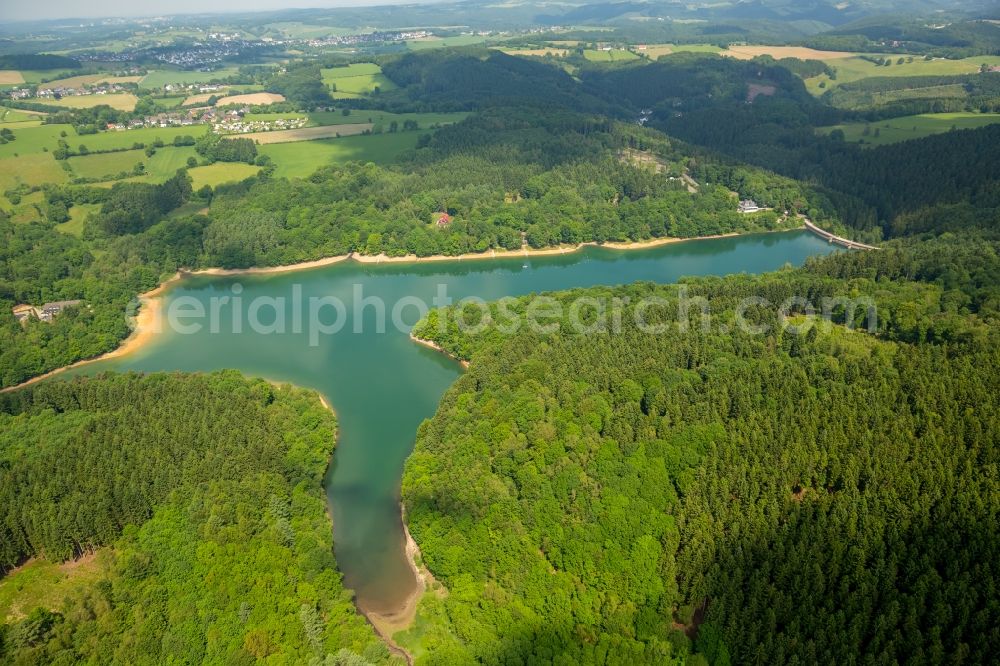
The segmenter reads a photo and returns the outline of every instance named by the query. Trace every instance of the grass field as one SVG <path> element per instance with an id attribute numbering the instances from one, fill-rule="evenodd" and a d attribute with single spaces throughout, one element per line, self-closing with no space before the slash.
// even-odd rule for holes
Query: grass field
<path id="1" fill-rule="evenodd" d="M 50 151 L 56 148 L 61 132 L 66 131 L 68 140 L 71 144 L 75 140 L 76 134 L 70 125 L 51 124 L 24 128 L 14 129 L 15 140 L 6 144 L 0 144 L 0 158 L 14 157 L 16 155 L 25 155 L 41 153 L 46 148 Z"/>
<path id="2" fill-rule="evenodd" d="M 144 150 L 133 150 L 73 157 L 67 160 L 75 176 L 90 178 L 112 178 L 122 172 L 129 172 L 140 162 L 145 165 L 146 175 L 142 180 L 150 182 L 161 182 L 173 176 L 179 168 L 184 168 L 188 157 L 198 157 L 193 146 L 176 147 L 172 146 L 165 146 L 156 150 L 154 156 L 146 157 Z"/>
<path id="3" fill-rule="evenodd" d="M 28 122 L 30 121 L 39 122 L 41 116 L 14 109 L 4 107 L 0 107 L 0 123 L 4 124 Z"/>
<path id="4" fill-rule="evenodd" d="M 161 139 L 167 144 L 171 143 L 175 137 L 185 135 L 197 137 L 205 133 L 209 127 L 205 125 L 196 125 L 184 127 L 152 128 L 142 128 L 124 131 L 111 131 L 79 136 L 70 125 L 44 125 L 15 132 L 16 141 L 0 146 L 0 157 L 8 156 L 16 152 L 23 154 L 31 152 L 42 152 L 43 147 L 52 150 L 56 148 L 61 132 L 66 132 L 65 140 L 75 151 L 81 143 L 92 151 L 130 148 L 136 143 L 150 144 L 157 139 Z"/>
<path id="5" fill-rule="evenodd" d="M 138 162 L 144 162 L 146 156 L 142 150 L 129 150 L 129 151 L 87 155 L 69 158 L 67 161 L 76 176 L 90 178 L 110 178 L 124 171 L 129 172 Z"/>
<path id="6" fill-rule="evenodd" d="M 458 36 L 442 38 L 438 37 L 430 37 L 422 39 L 407 41 L 406 46 L 411 50 L 422 50 L 445 47 L 466 46 L 480 44 L 486 41 L 486 37 L 473 35 L 460 35 Z"/>
<path id="7" fill-rule="evenodd" d="M 0 621 L 15 621 L 22 618 L 35 608 L 42 607 L 55 611 L 61 607 L 63 599 L 75 591 L 90 585 L 99 579 L 107 568 L 104 552 L 93 555 L 89 555 L 75 561 L 58 564 L 41 559 L 32 560 L 0 580 Z"/>
<path id="8" fill-rule="evenodd" d="M 321 70 L 323 81 L 327 86 L 336 86 L 336 90 L 333 94 L 333 98 L 355 98 L 372 92 L 376 86 L 383 90 L 391 90 L 396 86 L 381 73 L 381 69 L 379 65 L 372 63 L 357 63 L 342 67 L 329 68 Z"/>
<path id="9" fill-rule="evenodd" d="M 942 113 L 938 114 L 924 114 L 894 118 L 873 123 L 854 123 L 818 128 L 818 133 L 827 134 L 838 128 L 844 132 L 845 140 L 849 142 L 863 141 L 866 145 L 881 145 L 924 137 L 949 131 L 953 129 L 970 129 L 1000 123 L 1000 114 L 962 113 Z"/>
<path id="10" fill-rule="evenodd" d="M 184 103 L 186 98 L 181 96 L 182 97 L 158 97 L 154 98 L 156 103 L 161 107 L 168 109 L 179 107 Z"/>
<path id="11" fill-rule="evenodd" d="M 61 232 L 79 237 L 83 234 L 84 224 L 89 215 L 96 213 L 101 209 L 101 204 L 76 204 L 70 208 L 69 212 L 70 216 L 70 220 L 64 223 L 58 224 L 55 228 Z"/>
<path id="12" fill-rule="evenodd" d="M 256 174 L 262 168 L 242 163 L 228 163 L 218 162 L 211 165 L 194 168 L 188 171 L 192 179 L 192 185 L 195 191 L 206 185 L 213 187 L 226 183 L 238 182 Z"/>
<path id="13" fill-rule="evenodd" d="M 49 153 L 37 153 L 14 157 L 0 158 L 0 191 L 5 191 L 23 183 L 30 186 L 48 183 L 64 183 L 68 178 L 68 174 Z"/>
<path id="14" fill-rule="evenodd" d="M 57 100 L 51 99 L 36 99 L 31 101 L 68 108 L 89 108 L 101 105 L 108 105 L 115 109 L 125 111 L 133 111 L 138 100 L 136 96 L 129 93 L 114 93 L 116 94 L 67 96 Z"/>
<path id="15" fill-rule="evenodd" d="M 419 137 L 427 131 L 345 137 L 337 139 L 321 139 L 305 142 L 272 144 L 261 146 L 259 152 L 271 157 L 276 166 L 275 177 L 302 178 L 309 176 L 319 168 L 327 165 L 352 161 L 387 163 L 394 161 L 402 152 L 414 148 Z"/>
<path id="16" fill-rule="evenodd" d="M 77 143 L 84 143 L 90 150 L 104 150 L 118 148 L 129 148 L 136 143 L 150 144 L 157 139 L 161 139 L 165 144 L 170 144 L 176 136 L 191 136 L 197 138 L 208 130 L 208 125 L 191 125 L 193 126 L 158 128 L 157 127 L 133 129 L 122 131 L 109 131 L 81 137 L 70 142 L 70 145 L 75 147 Z"/>
<path id="17" fill-rule="evenodd" d="M 814 94 L 818 95 L 844 83 L 872 77 L 892 77 L 969 74 L 978 72 L 981 64 L 1000 65 L 1000 56 L 977 56 L 960 60 L 933 59 L 929 61 L 919 57 L 914 57 L 912 62 L 897 63 L 899 55 L 889 55 L 893 63 L 889 66 L 879 66 L 860 57 L 854 56 L 846 58 L 824 59 L 836 72 L 836 79 L 832 80 L 825 74 L 805 80 L 807 89 Z M 825 88 L 820 87 L 821 83 L 825 84 Z"/>
<path id="18" fill-rule="evenodd" d="M 15 223 L 25 223 L 43 220 L 44 202 L 44 193 L 40 191 L 30 193 L 22 197 L 20 203 L 12 207 L 10 214 L 10 219 Z"/>
<path id="19" fill-rule="evenodd" d="M 638 59 L 636 54 L 624 49 L 613 49 L 608 51 L 602 50 L 588 50 L 583 50 L 583 55 L 586 60 L 594 62 L 620 62 Z"/>
<path id="20" fill-rule="evenodd" d="M 237 67 L 229 67 L 210 72 L 163 70 L 150 71 L 140 82 L 140 86 L 146 88 L 161 88 L 169 84 L 180 84 L 184 85 L 196 83 L 206 83 L 218 79 L 222 79 L 237 73 Z"/>

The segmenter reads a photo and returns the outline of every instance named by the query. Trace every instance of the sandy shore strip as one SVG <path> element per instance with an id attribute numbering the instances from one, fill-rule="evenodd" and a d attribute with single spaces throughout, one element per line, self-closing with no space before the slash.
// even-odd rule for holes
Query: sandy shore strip
<path id="1" fill-rule="evenodd" d="M 33 384 L 75 367 L 132 353 L 144 346 L 159 334 L 162 328 L 162 296 L 169 286 L 191 276 L 229 276 L 275 274 L 319 268 L 350 260 L 363 264 L 451 261 L 516 258 L 570 254 L 578 251 L 585 247 L 600 247 L 617 250 L 639 250 L 674 243 L 732 237 L 745 234 L 733 233 L 685 238 L 666 237 L 632 242 L 589 242 L 573 245 L 536 249 L 528 248 L 512 251 L 495 249 L 480 253 L 470 253 L 459 255 L 434 255 L 423 257 L 412 255 L 389 257 L 385 255 L 363 255 L 352 253 L 296 263 L 288 265 L 234 269 L 211 268 L 188 271 L 181 270 L 152 290 L 138 296 L 140 307 L 136 320 L 136 328 L 115 350 L 56 369 L 30 379 L 17 385 L 0 389 L 0 392 L 7 392 Z M 416 342 L 443 351 L 432 343 L 414 338 Z M 791 231 L 796 229 L 780 229 L 773 232 Z"/>
<path id="2" fill-rule="evenodd" d="M 493 249 L 477 253 L 468 253 L 457 255 L 432 255 L 421 257 L 416 255 L 390 256 L 384 254 L 374 255 L 362 255 L 355 252 L 347 257 L 361 264 L 406 263 L 522 258 L 571 254 L 588 247 L 593 247 L 617 250 L 641 250 L 670 244 L 727 238 L 760 233 L 780 233 L 804 229 L 805 225 L 799 227 L 750 232 L 734 232 L 704 236 L 686 237 L 660 237 L 641 241 L 609 242 L 600 243 L 593 241 L 584 242 L 574 245 L 563 245 L 538 249 L 526 247 L 519 250 L 501 250 Z"/>
<path id="3" fill-rule="evenodd" d="M 584 244 L 537 249 L 527 248 L 516 250 L 501 250 L 493 249 L 477 253 L 468 253 L 457 255 L 432 255 L 420 257 L 412 254 L 400 256 L 389 256 L 385 254 L 371 255 L 352 254 L 351 259 L 362 264 L 405 263 L 475 260 L 492 259 L 522 258 L 533 256 L 547 256 L 572 253 L 580 249 Z"/>
<path id="4" fill-rule="evenodd" d="M 433 341 L 417 337 L 411 332 L 409 337 L 413 342 L 436 351 L 444 355 L 450 359 L 457 362 L 466 370 L 469 366 L 469 362 L 458 358 Z"/>
<path id="5" fill-rule="evenodd" d="M 168 285 L 181 278 L 179 273 L 154 289 L 139 296 L 139 310 L 135 318 L 135 327 L 116 349 L 92 358 L 81 360 L 32 378 L 20 384 L 0 389 L 0 393 L 13 391 L 44 380 L 73 368 L 104 360 L 123 356 L 133 353 L 147 344 L 162 331 L 162 321 L 163 295 Z"/>
<path id="6" fill-rule="evenodd" d="M 347 254 L 323 258 L 286 265 L 265 267 L 255 267 L 234 269 L 214 268 L 209 268 L 192 271 L 185 271 L 179 274 L 183 277 L 204 275 L 223 276 L 282 273 L 304 270 L 326 266 L 342 262 L 352 258 L 353 254 Z"/>
<path id="7" fill-rule="evenodd" d="M 405 556 L 417 583 L 416 587 L 399 610 L 390 613 L 362 612 L 369 620 L 379 636 L 395 651 L 404 656 L 409 664 L 413 664 L 413 658 L 406 649 L 396 643 L 392 638 L 396 633 L 410 629 L 415 621 L 418 604 L 426 592 L 430 591 L 442 598 L 447 596 L 447 591 L 435 578 L 423 563 L 420 550 L 407 527 L 405 506 L 401 503 L 400 508 L 405 541 Z"/>

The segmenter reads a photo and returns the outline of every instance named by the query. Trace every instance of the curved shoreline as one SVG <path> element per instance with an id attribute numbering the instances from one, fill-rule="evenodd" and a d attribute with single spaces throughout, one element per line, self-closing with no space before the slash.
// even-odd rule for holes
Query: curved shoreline
<path id="1" fill-rule="evenodd" d="M 492 250 L 480 253 L 469 253 L 458 255 L 433 255 L 422 257 L 411 255 L 392 257 L 384 255 L 361 255 L 355 252 L 280 266 L 227 269 L 215 267 L 191 271 L 180 270 L 153 289 L 137 296 L 141 306 L 136 317 L 136 328 L 113 350 L 54 369 L 15 385 L 0 389 L 0 393 L 13 391 L 44 380 L 76 367 L 133 353 L 147 344 L 162 331 L 162 297 L 169 286 L 193 276 L 226 276 L 274 274 L 314 269 L 352 260 L 360 264 L 411 263 L 519 258 L 568 254 L 574 253 L 586 247 L 601 247 L 616 250 L 640 250 L 676 243 L 725 238 L 762 233 L 777 233 L 806 229 L 802 227 L 759 232 L 738 232 L 686 238 L 664 237 L 632 242 L 604 242 L 589 241 L 573 245 L 535 249 L 526 247 L 520 250 Z"/>
<path id="2" fill-rule="evenodd" d="M 33 377 L 18 384 L 0 389 L 0 393 L 6 393 L 26 387 L 62 373 L 68 370 L 101 361 L 124 356 L 133 353 L 146 345 L 162 331 L 162 296 L 168 286 L 182 278 L 179 272 L 155 288 L 138 296 L 139 308 L 135 318 L 135 327 L 127 337 L 123 339 L 115 349 L 90 358 L 80 360 Z"/>
<path id="3" fill-rule="evenodd" d="M 405 524 L 405 511 L 401 506 L 402 525 L 406 539 L 406 556 L 417 582 L 416 588 L 407 599 L 403 608 L 392 615 L 382 615 L 366 612 L 355 602 L 356 611 L 369 622 L 378 637 L 384 641 L 391 652 L 401 657 L 411 666 L 414 661 L 412 655 L 391 638 L 396 631 L 409 627 L 415 617 L 417 604 L 427 588 L 427 583 L 421 568 L 416 562 L 420 554 L 419 548 L 413 540 Z M 320 390 L 310 389 L 316 393 L 322 406 L 336 416 L 336 412 L 327 398 Z M 332 464 L 339 439 L 339 423 L 334 435 L 334 445 L 327 466 Z M 326 502 L 326 510 L 330 523 L 331 531 L 333 526 L 333 517 L 330 503 L 327 497 Z M 285 382 L 275 382 L 270 383 L 281 385 L 298 386 Z M 429 571 L 425 574 L 433 579 Z M 394 622 L 402 623 L 397 627 Z M 341 572 L 338 564 L 337 571 Z"/>
<path id="4" fill-rule="evenodd" d="M 417 337 L 413 334 L 411 329 L 409 336 L 411 340 L 417 344 L 434 350 L 444 355 L 448 358 L 460 364 L 464 370 L 469 367 L 469 361 L 458 358 L 446 350 L 434 341 Z"/>

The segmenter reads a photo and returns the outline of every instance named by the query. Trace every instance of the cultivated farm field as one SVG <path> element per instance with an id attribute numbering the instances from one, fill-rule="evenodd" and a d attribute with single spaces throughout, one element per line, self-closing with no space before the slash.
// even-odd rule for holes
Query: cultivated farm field
<path id="1" fill-rule="evenodd" d="M 280 143 L 306 141 L 316 139 L 343 136 L 358 135 L 373 128 L 369 122 L 359 124 L 351 124 L 310 127 L 295 129 L 260 132 L 235 135 L 244 138 L 249 138 L 262 145 Z"/>
<path id="2" fill-rule="evenodd" d="M 723 51 L 720 51 L 720 55 L 747 60 L 763 55 L 769 55 L 776 59 L 789 58 L 823 60 L 836 60 L 855 57 L 856 53 L 844 51 L 822 51 L 806 47 L 784 46 L 765 46 L 751 45 L 738 46 L 734 45 Z"/>
<path id="3" fill-rule="evenodd" d="M 215 106 L 220 107 L 230 105 L 267 105 L 285 101 L 285 97 L 279 94 L 263 92 L 252 93 L 237 95 L 223 97 L 217 100 Z"/>
<path id="4" fill-rule="evenodd" d="M 136 96 L 129 93 L 115 93 L 102 95 L 81 95 L 69 96 L 56 100 L 47 99 L 33 100 L 49 105 L 70 108 L 89 108 L 101 105 L 108 105 L 115 109 L 125 111 L 133 111 L 138 100 Z"/>

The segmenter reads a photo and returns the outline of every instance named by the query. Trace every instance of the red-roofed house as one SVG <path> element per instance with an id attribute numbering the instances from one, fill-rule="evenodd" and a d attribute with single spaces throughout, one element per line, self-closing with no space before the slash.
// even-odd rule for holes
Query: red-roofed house
<path id="1" fill-rule="evenodd" d="M 451 224 L 452 219 L 447 212 L 442 212 L 436 215 L 436 223 L 438 227 L 446 227 Z"/>

